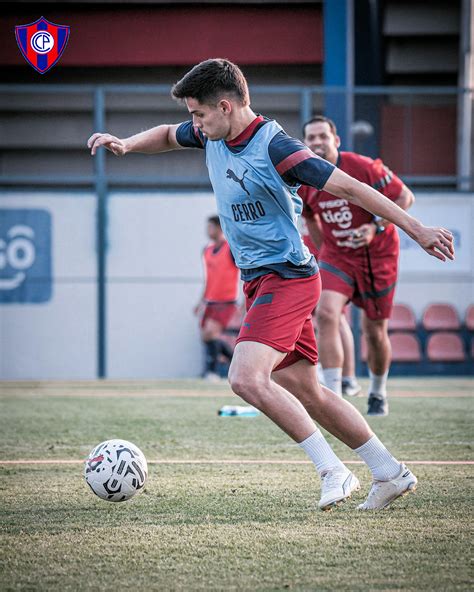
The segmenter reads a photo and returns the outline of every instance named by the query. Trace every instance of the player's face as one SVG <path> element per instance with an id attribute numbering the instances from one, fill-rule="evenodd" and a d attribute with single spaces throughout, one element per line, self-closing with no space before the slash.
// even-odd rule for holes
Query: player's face
<path id="1" fill-rule="evenodd" d="M 218 239 L 220 235 L 221 230 L 220 229 L 217 225 L 212 222 L 208 222 L 207 229 L 207 233 L 210 240 L 214 241 Z"/>
<path id="2" fill-rule="evenodd" d="M 304 143 L 317 155 L 334 164 L 337 162 L 338 154 L 338 149 L 340 145 L 340 137 L 333 133 L 328 123 L 326 122 L 314 122 L 306 126 L 305 131 Z"/>
<path id="3" fill-rule="evenodd" d="M 220 101 L 217 106 L 199 103 L 196 99 L 190 98 L 186 98 L 186 104 L 193 117 L 193 124 L 210 140 L 218 140 L 227 138 L 230 132 L 230 122 L 228 113 L 222 106 L 223 101 Z"/>

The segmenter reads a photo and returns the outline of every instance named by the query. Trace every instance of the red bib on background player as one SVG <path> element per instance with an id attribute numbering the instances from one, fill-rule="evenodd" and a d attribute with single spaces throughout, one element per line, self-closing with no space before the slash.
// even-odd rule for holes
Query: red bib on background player
<path id="1" fill-rule="evenodd" d="M 203 254 L 206 277 L 206 286 L 204 296 L 204 300 L 208 302 L 233 302 L 237 300 L 239 287 L 239 272 L 234 262 L 228 243 L 224 242 L 218 249 L 214 243 L 206 247 Z"/>

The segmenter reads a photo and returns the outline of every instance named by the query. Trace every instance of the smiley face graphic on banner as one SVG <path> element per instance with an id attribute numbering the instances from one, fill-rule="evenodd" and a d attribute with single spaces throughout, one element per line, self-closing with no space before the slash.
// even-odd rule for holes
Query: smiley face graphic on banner
<path id="1" fill-rule="evenodd" d="M 70 27 L 68 26 L 53 24 L 42 17 L 33 23 L 26 25 L 15 26 L 15 34 L 18 46 L 22 54 L 28 63 L 40 73 L 43 74 L 49 70 L 58 62 L 64 51 L 68 41 L 70 33 Z"/>

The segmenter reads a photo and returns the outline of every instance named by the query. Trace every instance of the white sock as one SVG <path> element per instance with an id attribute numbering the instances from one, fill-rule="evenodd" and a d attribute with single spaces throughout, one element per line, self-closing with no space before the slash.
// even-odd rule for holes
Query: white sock
<path id="1" fill-rule="evenodd" d="M 334 392 L 339 396 L 342 396 L 342 368 L 323 368 L 324 382 L 326 387 Z"/>
<path id="2" fill-rule="evenodd" d="M 354 450 L 368 466 L 375 480 L 384 481 L 388 481 L 394 478 L 400 473 L 401 464 L 397 461 L 380 441 L 375 434 L 365 444 Z"/>
<path id="3" fill-rule="evenodd" d="M 314 464 L 319 475 L 329 470 L 336 468 L 341 468 L 346 469 L 345 465 L 342 462 L 337 456 L 327 442 L 319 429 L 317 429 L 314 433 L 299 444 L 299 445 L 307 454 Z"/>
<path id="4" fill-rule="evenodd" d="M 380 397 L 385 398 L 387 394 L 387 385 L 388 371 L 381 375 L 374 375 L 370 369 L 369 370 L 370 383 L 369 388 L 369 393 L 376 395 Z"/>
<path id="5" fill-rule="evenodd" d="M 352 376 L 342 376 L 342 382 L 348 383 L 350 386 L 354 386 L 357 384 L 357 380 L 355 375 L 350 375 Z"/>

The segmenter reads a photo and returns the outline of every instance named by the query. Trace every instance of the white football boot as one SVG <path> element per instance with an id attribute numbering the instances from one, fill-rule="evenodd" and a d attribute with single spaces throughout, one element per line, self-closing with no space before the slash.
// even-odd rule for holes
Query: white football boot
<path id="1" fill-rule="evenodd" d="M 330 510 L 351 497 L 352 493 L 360 489 L 360 483 L 356 476 L 346 468 L 339 468 L 327 471 L 321 475 L 321 498 L 318 505 L 321 510 L 326 511 Z"/>
<path id="2" fill-rule="evenodd" d="M 401 471 L 394 479 L 387 481 L 380 481 L 374 480 L 366 501 L 358 506 L 357 510 L 378 510 L 386 508 L 395 500 L 399 497 L 415 491 L 417 484 L 417 477 L 403 464 L 401 464 Z"/>
<path id="3" fill-rule="evenodd" d="M 359 383 L 355 379 L 355 381 L 342 380 L 342 395 L 350 397 L 357 397 L 361 392 L 362 388 Z"/>

